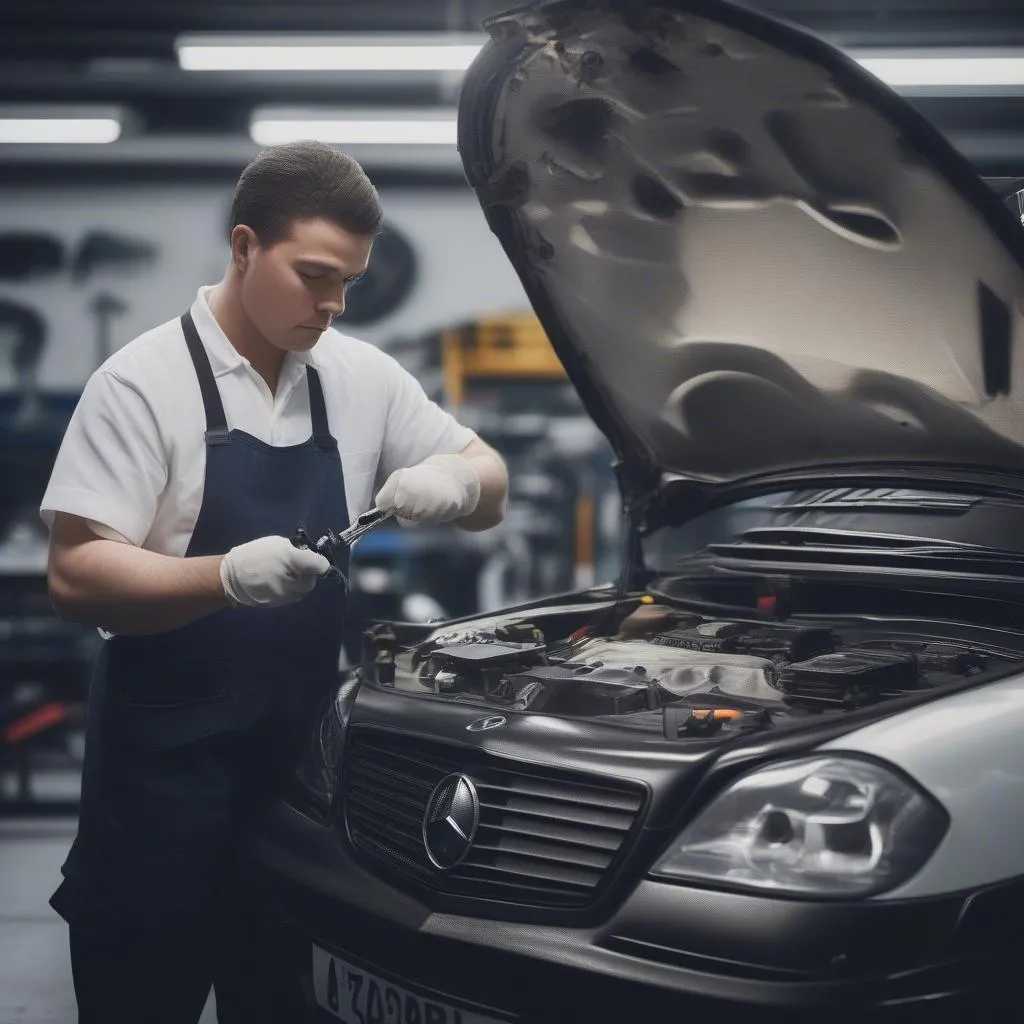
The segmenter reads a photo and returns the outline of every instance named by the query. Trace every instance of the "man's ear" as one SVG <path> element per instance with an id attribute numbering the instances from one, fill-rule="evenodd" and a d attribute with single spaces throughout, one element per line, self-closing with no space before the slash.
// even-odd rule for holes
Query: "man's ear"
<path id="1" fill-rule="evenodd" d="M 249 264 L 255 251 L 259 248 L 258 238 L 253 230 L 246 225 L 240 224 L 234 227 L 231 234 L 231 260 L 238 271 L 244 272 Z"/>

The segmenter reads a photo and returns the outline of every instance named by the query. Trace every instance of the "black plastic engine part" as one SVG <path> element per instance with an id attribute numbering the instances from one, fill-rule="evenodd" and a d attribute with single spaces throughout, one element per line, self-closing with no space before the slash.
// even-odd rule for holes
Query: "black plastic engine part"
<path id="1" fill-rule="evenodd" d="M 361 667 L 366 677 L 382 685 L 393 685 L 396 674 L 396 654 L 399 648 L 399 641 L 396 634 L 388 623 L 375 624 L 362 632 Z"/>
<path id="2" fill-rule="evenodd" d="M 524 697 L 521 686 L 515 685 L 515 675 L 533 666 L 543 665 L 546 659 L 544 644 L 538 642 L 522 643 L 481 640 L 447 645 L 424 653 L 419 670 L 419 679 L 423 684 L 440 693 L 476 694 L 483 697 L 514 703 L 532 700 L 534 694 Z"/>
<path id="3" fill-rule="evenodd" d="M 920 669 L 926 680 L 933 684 L 937 681 L 935 676 L 955 678 L 977 674 L 989 668 L 993 657 L 981 651 L 960 647 L 953 644 L 931 643 L 886 642 L 881 644 L 872 644 L 870 649 L 911 653 L 916 657 Z"/>
<path id="4" fill-rule="evenodd" d="M 373 656 L 373 666 L 376 682 L 381 685 L 391 685 L 395 683 L 397 668 L 394 651 L 382 648 L 376 651 Z"/>
<path id="5" fill-rule="evenodd" d="M 540 684 L 544 693 L 531 703 L 531 708 L 549 713 L 585 716 L 620 715 L 659 708 L 662 702 L 659 687 L 648 678 L 641 668 L 598 668 L 548 665 L 526 670 L 509 679 L 509 684 Z"/>
<path id="6" fill-rule="evenodd" d="M 927 644 L 915 653 L 921 670 L 926 673 L 940 673 L 955 676 L 962 676 L 976 674 L 985 670 L 989 659 L 979 652 L 948 646 Z"/>
<path id="7" fill-rule="evenodd" d="M 651 637 L 650 642 L 658 645 L 703 652 L 730 653 L 734 651 L 736 639 L 747 628 L 744 624 L 721 622 L 710 622 L 691 627 L 682 627 L 669 630 Z"/>
<path id="8" fill-rule="evenodd" d="M 777 663 L 806 661 L 817 656 L 835 652 L 835 637 L 831 630 L 822 628 L 769 626 L 749 630 L 736 638 L 731 649 L 732 653 L 742 654 L 762 657 Z"/>
<path id="9" fill-rule="evenodd" d="M 854 707 L 873 702 L 883 696 L 911 691 L 917 688 L 919 680 L 919 664 L 914 654 L 893 650 L 849 647 L 834 653 L 823 655 L 782 668 L 778 684 L 791 702 L 810 707 L 837 705 Z"/>

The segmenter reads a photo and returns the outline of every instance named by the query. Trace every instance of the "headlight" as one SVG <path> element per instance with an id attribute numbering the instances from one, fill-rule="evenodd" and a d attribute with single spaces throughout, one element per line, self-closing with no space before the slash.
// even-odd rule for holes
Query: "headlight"
<path id="1" fill-rule="evenodd" d="M 283 798 L 299 811 L 323 823 L 328 821 L 336 787 L 338 770 L 345 732 L 359 682 L 356 677 L 346 681 L 324 704 L 320 712 L 315 716 L 300 753 L 300 759 Z"/>
<path id="2" fill-rule="evenodd" d="M 654 874 L 673 879 L 696 880 L 783 893 L 833 897 L 862 896 L 893 888 L 913 875 L 933 853 L 949 825 L 945 809 L 914 783 L 881 764 L 848 756 L 828 756 L 776 763 L 751 772 L 731 784 L 685 828 L 666 855 L 655 865 Z"/>

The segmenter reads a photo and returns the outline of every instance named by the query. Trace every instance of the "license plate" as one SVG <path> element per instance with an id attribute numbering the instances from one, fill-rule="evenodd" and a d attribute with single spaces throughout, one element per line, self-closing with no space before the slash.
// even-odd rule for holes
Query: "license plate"
<path id="1" fill-rule="evenodd" d="M 413 991 L 335 956 L 313 944 L 312 949 L 312 971 L 314 994 L 318 1005 L 347 1024 L 507 1024 L 507 1020 L 499 1020 Z"/>

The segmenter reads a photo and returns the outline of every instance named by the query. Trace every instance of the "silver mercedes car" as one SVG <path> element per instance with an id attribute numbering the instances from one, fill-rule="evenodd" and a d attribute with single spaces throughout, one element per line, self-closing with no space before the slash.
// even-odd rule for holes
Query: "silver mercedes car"
<path id="1" fill-rule="evenodd" d="M 244 868 L 281 939 L 278 967 L 312 1016 L 354 1024 L 494 1024 L 498 1022 L 936 1020 L 953 1011 L 1015 1020 L 1024 870 L 1024 230 L 962 156 L 906 102 L 837 50 L 793 27 L 719 0 L 555 0 L 497 17 L 462 90 L 459 145 L 468 178 L 586 408 L 614 446 L 626 520 L 621 577 L 612 584 L 450 623 L 376 623 L 366 631 L 362 663 L 339 681 L 280 800 L 267 809 L 248 845 Z"/>

